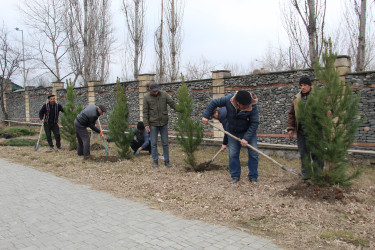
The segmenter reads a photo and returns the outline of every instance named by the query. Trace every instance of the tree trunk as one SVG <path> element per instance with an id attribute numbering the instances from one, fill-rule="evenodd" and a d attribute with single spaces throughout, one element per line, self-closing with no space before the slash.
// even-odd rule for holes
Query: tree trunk
<path id="1" fill-rule="evenodd" d="M 366 41 L 365 36 L 366 38 L 366 3 L 367 5 L 366 0 L 361 0 L 361 10 L 359 18 L 360 23 L 359 26 L 358 46 L 357 50 L 356 71 L 357 72 L 359 72 L 364 71 L 365 53 L 365 49 Z"/>
<path id="2" fill-rule="evenodd" d="M 311 67 L 313 66 L 316 58 L 317 58 L 316 41 L 316 21 L 315 4 L 315 0 L 308 0 L 309 14 L 308 34 L 309 40 L 309 49 L 310 55 Z"/>

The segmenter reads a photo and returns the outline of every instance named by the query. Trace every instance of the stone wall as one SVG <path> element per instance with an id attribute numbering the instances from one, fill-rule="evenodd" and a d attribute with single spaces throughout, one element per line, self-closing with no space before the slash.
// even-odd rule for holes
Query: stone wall
<path id="1" fill-rule="evenodd" d="M 241 76 L 231 76 L 229 71 L 213 71 L 213 79 L 209 79 L 185 82 L 193 96 L 194 108 L 192 117 L 199 120 L 208 103 L 214 97 L 222 96 L 242 89 L 253 91 L 259 98 L 260 125 L 258 131 L 259 142 L 278 144 L 296 145 L 296 139 L 289 139 L 285 130 L 287 123 L 289 111 L 293 97 L 299 90 L 298 82 L 301 76 L 308 76 L 314 80 L 314 72 L 310 70 L 290 71 L 256 74 Z M 346 81 L 351 84 L 356 94 L 361 93 L 360 109 L 365 117 L 364 122 L 358 130 L 355 141 L 354 148 L 368 149 L 373 150 L 375 146 L 375 72 L 364 72 L 362 73 L 347 73 L 345 77 Z M 10 92 L 6 94 L 7 108 L 10 120 L 26 121 L 27 103 L 26 95 L 28 95 L 29 117 L 31 122 L 39 122 L 38 112 L 50 93 L 56 93 L 58 102 L 65 105 L 66 89 L 42 88 L 35 88 L 24 91 Z M 74 89 L 77 96 L 76 102 L 84 107 L 90 103 L 104 104 L 108 110 L 101 119 L 102 126 L 106 129 L 108 122 L 108 116 L 115 104 L 114 92 L 116 88 L 116 83 L 102 85 L 92 84 L 93 88 L 83 87 Z M 143 75 L 139 81 L 125 82 L 121 83 L 126 89 L 129 111 L 129 124 L 135 126 L 142 117 L 142 110 L 143 96 L 146 92 L 145 86 L 153 79 L 153 75 Z M 168 92 L 176 102 L 177 100 L 177 89 L 181 86 L 181 82 L 161 84 L 161 89 Z M 206 125 L 205 130 L 205 136 L 209 138 L 219 138 L 223 135 Z M 177 115 L 174 111 L 169 109 L 170 119 L 169 127 L 170 135 L 174 133 L 173 128 L 177 120 Z"/>

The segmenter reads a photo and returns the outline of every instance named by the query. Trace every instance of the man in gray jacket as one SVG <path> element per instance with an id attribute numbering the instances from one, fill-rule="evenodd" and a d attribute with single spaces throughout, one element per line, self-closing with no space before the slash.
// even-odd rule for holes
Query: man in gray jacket
<path id="1" fill-rule="evenodd" d="M 79 156 L 84 156 L 84 159 L 88 159 L 91 158 L 90 153 L 90 137 L 86 128 L 89 127 L 94 131 L 98 133 L 102 136 L 103 132 L 95 126 L 96 121 L 98 120 L 99 116 L 106 112 L 106 109 L 104 105 L 98 105 L 90 104 L 79 114 L 77 116 L 74 122 L 74 124 L 78 141 L 78 145 L 77 152 Z"/>
<path id="2" fill-rule="evenodd" d="M 174 109 L 176 105 L 172 98 L 164 91 L 159 90 L 159 86 L 155 83 L 151 83 L 149 87 L 149 93 L 144 96 L 143 105 L 143 121 L 147 132 L 150 132 L 151 148 L 151 152 L 153 160 L 153 166 L 154 168 L 158 167 L 158 155 L 157 146 L 158 134 L 160 130 L 160 135 L 163 149 L 164 163 L 166 167 L 171 167 L 169 160 L 168 133 L 168 114 L 167 105 Z"/>

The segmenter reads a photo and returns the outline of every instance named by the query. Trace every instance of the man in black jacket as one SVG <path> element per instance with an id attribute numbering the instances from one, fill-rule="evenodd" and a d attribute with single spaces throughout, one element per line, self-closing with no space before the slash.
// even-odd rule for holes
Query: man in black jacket
<path id="1" fill-rule="evenodd" d="M 106 109 L 104 105 L 98 105 L 90 104 L 79 114 L 77 116 L 74 122 L 75 129 L 78 142 L 77 152 L 79 156 L 84 156 L 84 159 L 88 159 L 91 158 L 90 153 L 90 137 L 87 130 L 87 126 L 88 127 L 102 136 L 103 132 L 95 126 L 96 121 L 98 120 L 99 116 L 106 112 Z"/>
<path id="2" fill-rule="evenodd" d="M 56 103 L 55 99 L 55 95 L 49 95 L 48 98 L 48 103 L 44 104 L 41 109 L 39 113 L 39 117 L 42 123 L 44 123 L 44 128 L 48 143 L 50 147 L 50 151 L 54 149 L 54 147 L 51 135 L 51 130 L 53 133 L 56 141 L 56 145 L 57 149 L 62 149 L 61 144 L 61 140 L 58 123 L 59 113 L 60 112 L 64 112 L 63 107 L 59 104 Z"/>

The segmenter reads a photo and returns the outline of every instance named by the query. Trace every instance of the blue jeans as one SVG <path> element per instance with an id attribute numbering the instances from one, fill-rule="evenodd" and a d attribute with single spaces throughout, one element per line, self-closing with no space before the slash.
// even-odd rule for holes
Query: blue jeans
<path id="1" fill-rule="evenodd" d="M 240 155 L 241 147 L 242 147 L 240 142 L 230 137 L 228 137 L 229 159 L 229 170 L 232 178 L 235 178 L 240 179 L 241 173 L 241 168 L 239 156 Z M 256 151 L 252 150 L 248 147 L 247 146 L 248 154 L 248 167 L 249 171 L 248 178 L 251 179 L 257 179 L 258 177 L 258 154 Z M 248 141 L 249 145 L 257 149 L 257 136 L 255 135 Z M 235 135 L 236 137 L 243 138 L 243 134 L 239 134 L 241 135 Z"/>
<path id="2" fill-rule="evenodd" d="M 161 141 L 163 149 L 164 161 L 165 163 L 169 163 L 169 156 L 168 137 L 168 124 L 167 124 L 163 126 L 150 126 L 150 132 L 151 148 L 151 152 L 154 163 L 158 163 L 158 152 L 157 147 L 158 135 L 159 130 L 160 132 Z"/>

